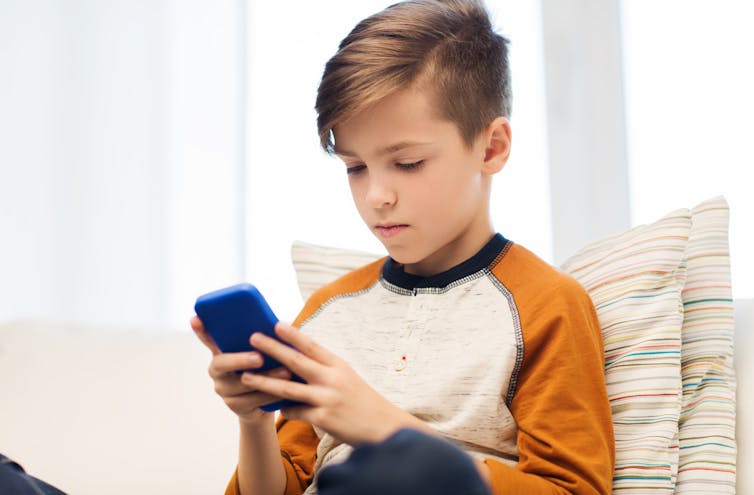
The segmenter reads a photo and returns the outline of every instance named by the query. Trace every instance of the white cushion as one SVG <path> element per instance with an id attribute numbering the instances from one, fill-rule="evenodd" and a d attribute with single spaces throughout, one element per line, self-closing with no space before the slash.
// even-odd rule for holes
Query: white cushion
<path id="1" fill-rule="evenodd" d="M 734 343 L 735 365 L 735 371 L 737 379 L 736 401 L 737 419 L 736 425 L 737 453 L 737 465 L 741 468 L 737 469 L 736 488 L 737 493 L 746 494 L 754 493 L 754 465 L 754 400 L 754 337 L 754 299 L 735 301 L 735 339 Z"/>

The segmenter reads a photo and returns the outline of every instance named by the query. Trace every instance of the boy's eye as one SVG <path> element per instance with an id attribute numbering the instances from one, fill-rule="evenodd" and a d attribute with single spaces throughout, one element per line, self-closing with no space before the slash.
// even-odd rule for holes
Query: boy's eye
<path id="1" fill-rule="evenodd" d="M 409 163 L 396 163 L 396 166 L 401 169 L 406 170 L 412 170 L 416 169 L 421 166 L 424 162 L 424 160 L 420 160 L 415 162 Z"/>
<path id="2" fill-rule="evenodd" d="M 367 168 L 366 167 L 365 165 L 355 165 L 357 166 L 346 167 L 347 174 L 354 174 L 362 171 Z"/>

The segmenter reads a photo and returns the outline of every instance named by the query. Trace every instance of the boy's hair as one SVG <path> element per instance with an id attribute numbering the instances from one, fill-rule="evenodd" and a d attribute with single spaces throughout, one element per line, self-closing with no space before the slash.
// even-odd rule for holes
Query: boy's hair
<path id="1" fill-rule="evenodd" d="M 456 124 L 465 143 L 470 146 L 481 131 L 498 116 L 510 117 L 511 103 L 510 74 L 508 64 L 507 39 L 495 33 L 482 0 L 412 0 L 395 4 L 361 21 L 341 43 L 337 52 L 326 64 L 316 100 L 317 120 L 321 146 L 329 153 L 335 152 L 332 129 L 390 94 L 415 84 L 428 89 L 440 116 Z"/>

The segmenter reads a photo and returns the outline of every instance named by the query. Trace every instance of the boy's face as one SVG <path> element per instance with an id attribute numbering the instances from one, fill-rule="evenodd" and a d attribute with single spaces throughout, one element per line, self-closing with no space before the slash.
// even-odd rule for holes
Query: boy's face
<path id="1" fill-rule="evenodd" d="M 506 119 L 498 119 L 496 131 L 484 130 L 470 148 L 464 143 L 456 124 L 437 117 L 432 100 L 425 92 L 412 87 L 395 93 L 334 129 L 336 153 L 346 165 L 353 199 L 362 219 L 383 244 L 393 259 L 403 264 L 406 272 L 425 276 L 440 273 L 473 256 L 493 235 L 488 212 L 490 176 L 501 169 L 507 159 L 510 143 L 510 130 Z"/>

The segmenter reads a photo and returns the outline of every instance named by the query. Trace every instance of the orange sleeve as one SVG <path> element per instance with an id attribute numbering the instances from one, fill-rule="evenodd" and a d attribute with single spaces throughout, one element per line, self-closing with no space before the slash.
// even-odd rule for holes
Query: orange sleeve
<path id="1" fill-rule="evenodd" d="M 524 353 L 516 388 L 510 408 L 518 427 L 519 462 L 514 468 L 492 460 L 485 461 L 492 473 L 493 493 L 510 495 L 557 494 L 591 495 L 611 493 L 615 458 L 612 420 L 604 376 L 604 354 L 600 327 L 593 304 L 587 293 L 575 280 L 564 274 L 532 265 L 529 258 L 534 256 L 521 247 L 515 246 L 494 270 L 513 295 L 522 328 Z"/>
<path id="2" fill-rule="evenodd" d="M 237 469 L 233 473 L 232 477 L 227 486 L 225 491 L 225 495 L 240 495 L 240 488 L 238 480 L 238 474 Z"/>
<path id="3" fill-rule="evenodd" d="M 285 495 L 300 495 L 310 485 L 313 478 L 319 439 L 311 425 L 303 421 L 289 420 L 280 417 L 277 422 L 277 429 L 282 459 L 287 481 Z"/>

